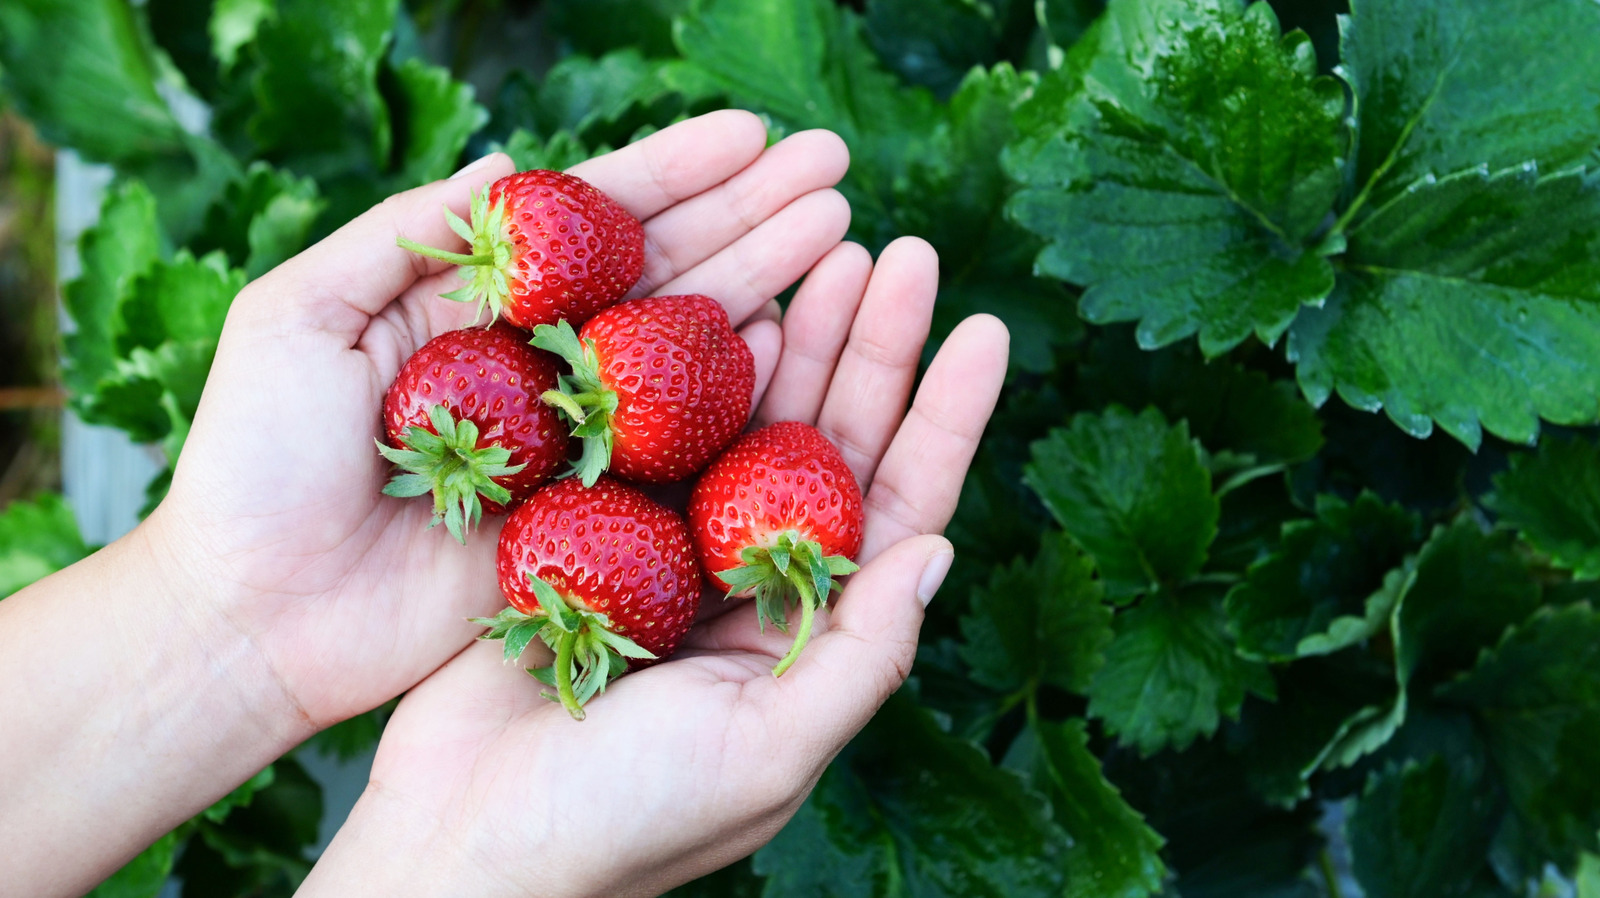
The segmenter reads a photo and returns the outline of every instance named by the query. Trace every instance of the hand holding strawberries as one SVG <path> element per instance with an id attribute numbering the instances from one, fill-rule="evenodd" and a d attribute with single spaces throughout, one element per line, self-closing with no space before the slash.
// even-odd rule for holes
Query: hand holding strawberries
<path id="1" fill-rule="evenodd" d="M 937 260 L 921 240 L 902 240 L 887 248 L 875 267 L 860 247 L 842 243 L 814 266 L 783 321 L 784 349 L 758 401 L 754 423 L 812 422 L 842 449 L 848 474 L 866 486 L 860 572 L 851 576 L 832 613 L 819 611 L 811 645 L 782 679 L 771 675 L 793 638 L 759 624 L 756 603 L 725 604 L 712 592 L 703 604 L 701 621 L 669 660 L 616 680 L 580 724 L 503 661 L 499 643 L 475 644 L 409 693 L 385 731 L 369 791 L 306 885 L 307 894 L 386 894 L 389 889 L 448 890 L 451 894 L 652 895 L 744 856 L 771 838 L 798 806 L 830 759 L 902 681 L 911 663 L 923 609 L 951 562 L 949 543 L 934 535 L 947 521 L 1004 373 L 1007 339 L 999 322 L 983 317 L 959 325 L 929 368 L 910 410 L 906 408 L 933 304 Z M 370 859 L 381 854 L 390 864 L 376 872 Z"/>

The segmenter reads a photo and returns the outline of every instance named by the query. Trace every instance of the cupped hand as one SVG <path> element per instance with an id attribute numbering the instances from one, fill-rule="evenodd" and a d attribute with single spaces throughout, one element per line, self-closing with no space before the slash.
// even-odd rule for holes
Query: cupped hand
<path id="1" fill-rule="evenodd" d="M 937 280 L 937 258 L 925 242 L 905 238 L 887 247 L 875 265 L 860 246 L 839 243 L 813 267 L 782 323 L 783 349 L 755 412 L 755 424 L 792 419 L 814 423 L 839 446 L 864 489 L 866 518 L 861 563 L 799 661 L 780 679 L 771 674 L 790 637 L 759 628 L 753 606 L 713 599 L 681 649 L 665 662 L 620 678 L 590 702 L 583 723 L 541 695 L 541 685 L 502 661 L 498 642 L 470 646 L 407 695 L 384 732 L 367 793 L 305 887 L 305 894 L 382 894 L 386 883 L 463 895 L 653 895 L 747 855 L 770 839 L 798 807 L 826 765 L 904 679 L 912 663 L 923 611 L 954 556 L 940 533 L 954 510 L 961 483 L 1005 376 L 1008 336 L 1002 324 L 984 315 L 957 326 L 929 367 L 908 411 L 907 405 L 931 315 Z M 727 300 L 736 319 L 752 310 L 762 290 Z M 678 281 L 686 290 L 715 286 L 690 273 Z M 548 653 L 535 644 L 523 664 L 548 664 Z M 371 865 L 374 857 L 405 858 L 379 873 Z"/>
<path id="2" fill-rule="evenodd" d="M 438 298 L 459 284 L 453 268 L 396 247 L 397 236 L 444 248 L 460 244 L 447 225 L 444 207 L 466 216 L 471 194 L 513 170 L 511 160 L 497 153 L 452 178 L 394 196 L 246 288 L 231 307 L 214 365 L 168 496 L 144 527 L 208 598 L 193 613 L 257 650 L 304 733 L 383 703 L 446 662 L 480 632 L 466 618 L 493 613 L 504 603 L 495 584 L 493 558 L 500 519 L 489 519 L 460 546 L 440 527 L 429 530 L 430 502 L 381 496 L 390 469 L 375 450 L 381 399 L 404 359 L 434 335 L 470 324 L 475 308 Z M 825 132 L 799 133 L 767 148 L 765 127 L 753 114 L 726 110 L 685 122 L 574 169 L 645 222 L 645 272 L 633 295 L 699 291 L 722 299 L 755 352 L 762 386 L 778 364 L 779 330 L 762 306 L 837 246 L 849 223 L 848 205 L 833 188 L 849 163 L 839 138 Z"/>

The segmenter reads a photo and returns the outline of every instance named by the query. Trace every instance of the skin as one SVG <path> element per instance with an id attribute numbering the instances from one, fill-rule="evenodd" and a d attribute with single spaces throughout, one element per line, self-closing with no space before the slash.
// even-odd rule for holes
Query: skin
<path id="1" fill-rule="evenodd" d="M 513 170 L 505 156 L 491 156 L 454 178 L 395 196 L 249 286 L 235 302 L 169 497 L 143 525 L 99 554 L 0 603 L 0 845 L 0 879 L 27 895 L 79 895 L 139 850 L 317 730 L 409 690 L 384 735 L 367 792 L 302 889 L 304 895 L 651 895 L 745 856 L 769 839 L 794 812 L 826 764 L 906 677 L 924 609 L 953 558 L 942 531 L 1004 376 L 1008 336 L 998 320 L 978 315 L 955 329 L 907 408 L 937 284 L 937 257 L 913 237 L 894 242 L 876 261 L 843 238 L 850 209 L 833 187 L 849 164 L 844 144 L 827 132 L 800 132 L 768 148 L 759 118 L 730 110 L 696 118 L 574 169 L 646 222 L 646 267 L 635 295 L 702 292 L 722 300 L 757 359 L 757 423 L 790 418 L 814 423 L 839 445 L 866 490 L 863 563 L 801 661 L 779 681 L 770 674 L 788 639 L 759 631 L 750 605 L 712 603 L 677 657 L 612 684 L 579 725 L 464 621 L 504 606 L 494 581 L 495 518 L 461 547 L 427 524 L 429 504 L 380 496 L 387 470 L 372 447 L 383 393 L 406 356 L 437 333 L 467 324 L 472 308 L 436 298 L 457 283 L 448 267 L 399 250 L 395 237 L 453 247 L 440 205 L 465 215 L 471 191 Z M 784 319 L 770 298 L 807 276 Z M 548 663 L 531 648 L 524 664 Z"/>

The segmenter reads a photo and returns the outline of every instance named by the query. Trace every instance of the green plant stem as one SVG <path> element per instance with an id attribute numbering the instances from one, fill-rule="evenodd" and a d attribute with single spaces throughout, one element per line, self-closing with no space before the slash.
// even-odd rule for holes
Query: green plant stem
<path id="1" fill-rule="evenodd" d="M 427 257 L 449 262 L 459 265 L 492 265 L 494 261 L 492 254 L 470 255 L 454 253 L 417 243 L 401 236 L 396 242 L 399 246 L 407 250 Z"/>
<path id="2" fill-rule="evenodd" d="M 558 694 L 561 702 L 575 720 L 584 720 L 586 715 L 574 692 L 571 671 L 576 642 L 571 634 L 565 634 L 559 641 L 555 663 L 555 676 Z"/>
<path id="3" fill-rule="evenodd" d="M 1338 876 L 1333 864 L 1331 854 L 1326 848 L 1319 853 L 1319 867 L 1322 874 L 1327 892 L 1328 898 L 1342 898 L 1338 882 Z"/>
<path id="4" fill-rule="evenodd" d="M 792 666 L 809 641 L 815 617 L 817 599 L 811 587 L 801 579 L 797 584 L 802 612 L 802 618 L 794 641 L 786 655 L 773 670 L 773 676 L 779 677 Z"/>

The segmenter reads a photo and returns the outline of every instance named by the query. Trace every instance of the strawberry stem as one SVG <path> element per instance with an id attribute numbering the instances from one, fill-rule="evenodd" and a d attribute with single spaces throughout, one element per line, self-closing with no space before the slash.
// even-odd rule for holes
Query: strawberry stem
<path id="1" fill-rule="evenodd" d="M 454 301 L 477 302 L 479 317 L 486 306 L 491 312 L 491 323 L 499 318 L 511 295 L 511 284 L 508 278 L 516 273 L 513 261 L 514 246 L 505 233 L 505 210 L 503 202 L 489 203 L 489 184 L 472 198 L 470 225 L 446 207 L 445 214 L 452 231 L 472 246 L 471 254 L 456 253 L 421 244 L 404 237 L 397 237 L 397 245 L 413 253 L 459 265 L 458 274 L 467 284 L 441 296 Z"/>
<path id="2" fill-rule="evenodd" d="M 490 265 L 494 263 L 494 254 L 477 254 L 469 255 L 451 252 L 421 244 L 400 236 L 396 241 L 398 246 L 414 253 L 427 257 L 437 259 L 459 265 Z"/>
<path id="3" fill-rule="evenodd" d="M 558 695 L 561 703 L 575 720 L 582 721 L 587 717 L 574 691 L 572 673 L 575 647 L 578 640 L 576 633 L 564 633 L 557 641 L 554 671 Z"/>
<path id="4" fill-rule="evenodd" d="M 824 606 L 833 591 L 843 589 L 834 577 L 855 572 L 858 566 L 843 556 L 823 556 L 821 543 L 806 539 L 796 529 L 779 533 L 771 546 L 748 546 L 740 553 L 744 565 L 717 573 L 717 577 L 728 586 L 728 597 L 747 595 L 755 598 L 759 624 L 764 628 L 769 621 L 782 632 L 788 633 L 788 612 L 796 603 L 801 608 L 801 620 L 793 644 L 774 669 L 774 676 L 780 676 L 791 667 L 809 642 L 817 609 Z"/>
<path id="5" fill-rule="evenodd" d="M 812 632 L 818 601 L 814 591 L 802 578 L 797 584 L 802 615 L 800 624 L 793 642 L 788 652 L 773 669 L 773 675 L 778 678 L 793 665 L 808 643 Z"/>

